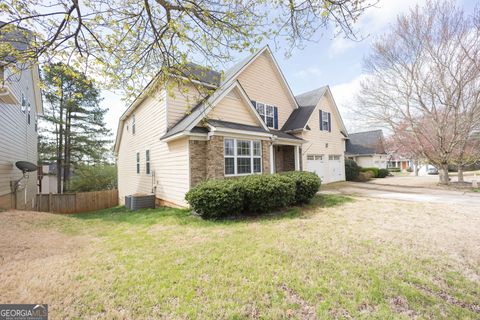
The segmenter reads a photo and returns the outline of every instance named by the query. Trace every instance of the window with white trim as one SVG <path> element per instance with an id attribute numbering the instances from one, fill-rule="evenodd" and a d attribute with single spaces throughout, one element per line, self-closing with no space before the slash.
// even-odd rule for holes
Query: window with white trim
<path id="1" fill-rule="evenodd" d="M 267 127 L 275 129 L 275 106 L 270 105 L 259 102 L 255 102 L 254 105 L 258 113 L 264 122 L 267 126 Z"/>
<path id="2" fill-rule="evenodd" d="M 321 110 L 321 130 L 324 131 L 329 131 L 331 130 L 330 117 L 330 113 L 325 111 Z"/>
<path id="3" fill-rule="evenodd" d="M 136 173 L 139 174 L 140 174 L 140 154 L 138 151 L 136 154 Z"/>
<path id="4" fill-rule="evenodd" d="M 145 161 L 146 167 L 146 174 L 150 174 L 150 151 L 148 150 L 146 150 L 146 155 L 145 153 L 146 158 L 145 160 L 146 162 Z"/>
<path id="5" fill-rule="evenodd" d="M 315 154 L 308 154 L 307 156 L 307 160 L 323 160 L 323 155 Z"/>
<path id="6" fill-rule="evenodd" d="M 340 160 L 340 155 L 329 155 L 329 160 Z"/>
<path id="7" fill-rule="evenodd" d="M 259 141 L 229 138 L 225 138 L 224 141 L 224 172 L 226 176 L 239 175 L 246 175 L 254 173 L 262 173 L 262 153 L 261 142 Z"/>

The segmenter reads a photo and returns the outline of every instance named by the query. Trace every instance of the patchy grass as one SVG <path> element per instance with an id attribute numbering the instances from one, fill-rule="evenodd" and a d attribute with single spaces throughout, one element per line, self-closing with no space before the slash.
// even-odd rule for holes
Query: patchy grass
<path id="1" fill-rule="evenodd" d="M 264 217 L 252 217 L 239 220 L 205 221 L 184 210 L 163 208 L 130 212 L 121 207 L 90 214 L 63 216 L 33 213 L 21 223 L 11 223 L 8 228 L 14 233 L 17 226 L 35 232 L 40 237 L 46 233 L 59 232 L 58 240 L 88 238 L 90 242 L 75 247 L 69 246 L 48 259 L 30 256 L 20 247 L 16 258 L 0 263 L 0 302 L 39 301 L 48 303 L 53 318 L 114 318 L 217 319 L 273 319 L 376 318 L 452 318 L 475 319 L 480 315 L 478 240 L 479 218 L 453 207 L 382 200 L 356 199 L 335 195 L 321 195 L 304 208 L 294 208 Z M 17 231 L 16 241 L 29 241 L 31 234 Z M 28 244 L 35 253 L 36 242 Z M 5 222 L 0 214 L 0 231 Z"/>
<path id="2" fill-rule="evenodd" d="M 477 189 L 472 189 L 472 192 L 480 192 L 480 188 L 475 188 Z"/>

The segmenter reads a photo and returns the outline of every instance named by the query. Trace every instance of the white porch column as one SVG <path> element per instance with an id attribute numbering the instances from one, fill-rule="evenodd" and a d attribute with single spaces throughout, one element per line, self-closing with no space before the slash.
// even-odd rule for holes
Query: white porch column
<path id="1" fill-rule="evenodd" d="M 274 155 L 273 146 L 271 143 L 269 146 L 270 168 L 270 172 L 271 174 L 275 173 L 274 162 Z"/>
<path id="2" fill-rule="evenodd" d="M 299 146 L 295 146 L 294 149 L 295 168 L 295 171 L 299 171 L 300 170 L 300 166 L 299 151 Z"/>

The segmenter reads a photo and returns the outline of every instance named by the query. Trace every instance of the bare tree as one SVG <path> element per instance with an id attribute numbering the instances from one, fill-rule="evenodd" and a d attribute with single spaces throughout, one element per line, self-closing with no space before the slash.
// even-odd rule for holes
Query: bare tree
<path id="1" fill-rule="evenodd" d="M 362 83 L 358 98 L 359 106 L 358 112 L 375 123 L 389 128 L 396 138 L 411 142 L 410 149 L 420 155 L 440 170 L 440 183 L 449 184 L 448 165 L 456 162 L 460 153 L 469 145 L 465 143 L 471 136 L 476 124 L 480 119 L 480 68 L 480 30 L 478 20 L 478 8 L 472 16 L 467 15 L 452 1 L 435 1 L 427 3 L 423 8 L 416 6 L 405 15 L 399 16 L 389 32 L 375 41 L 370 56 L 365 60 L 366 69 L 369 73 L 368 79 Z"/>
<path id="2" fill-rule="evenodd" d="M 353 24 L 364 11 L 378 0 L 326 0 L 302 1 L 228 0 L 224 1 L 210 0 L 100 0 L 93 1 L 63 0 L 42 1 L 34 0 L 5 0 L 0 3 L 0 10 L 7 21 L 0 25 L 0 32 L 11 33 L 13 28 L 24 27 L 32 31 L 36 41 L 27 49 L 21 50 L 0 42 L 0 55 L 15 57 L 11 61 L 26 63 L 39 61 L 64 62 L 89 74 L 101 70 L 95 77 L 112 86 L 124 88 L 126 92 L 133 93 L 140 88 L 138 82 L 144 83 L 155 75 L 162 77 L 193 78 L 192 74 L 185 74 L 185 65 L 191 61 L 200 62 L 208 68 L 231 62 L 234 52 L 250 51 L 267 39 L 283 38 L 287 40 L 291 48 L 297 47 L 306 41 L 315 40 L 319 30 L 332 26 L 336 28 L 338 35 L 354 38 Z"/>

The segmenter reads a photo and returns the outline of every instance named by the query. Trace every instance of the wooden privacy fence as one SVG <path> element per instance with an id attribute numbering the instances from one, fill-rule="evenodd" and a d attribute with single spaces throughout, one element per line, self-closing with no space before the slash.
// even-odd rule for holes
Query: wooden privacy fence
<path id="1" fill-rule="evenodd" d="M 84 192 L 68 194 L 37 194 L 36 203 L 36 210 L 38 211 L 60 213 L 79 213 L 99 210 L 114 207 L 118 205 L 118 189 L 111 190 L 88 192 Z"/>

